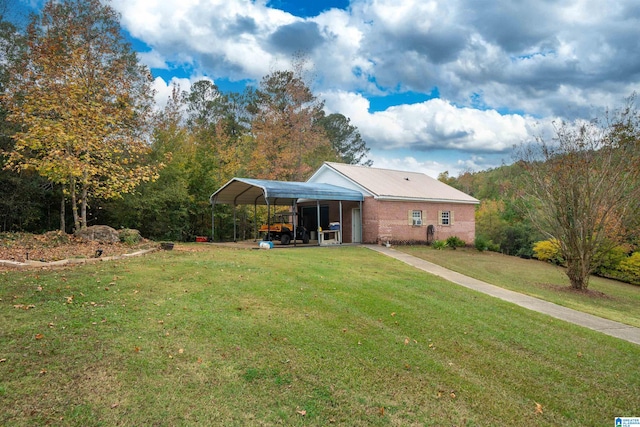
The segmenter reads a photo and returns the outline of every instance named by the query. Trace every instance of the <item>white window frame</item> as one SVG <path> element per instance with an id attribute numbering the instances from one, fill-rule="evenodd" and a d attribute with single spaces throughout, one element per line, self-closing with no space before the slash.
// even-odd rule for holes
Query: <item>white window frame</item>
<path id="1" fill-rule="evenodd" d="M 421 226 L 424 224 L 422 211 L 420 210 L 412 210 L 412 225 L 415 226 Z"/>
<path id="2" fill-rule="evenodd" d="M 450 226 L 452 221 L 451 220 L 451 211 L 447 210 L 440 212 L 440 225 L 446 226 Z"/>

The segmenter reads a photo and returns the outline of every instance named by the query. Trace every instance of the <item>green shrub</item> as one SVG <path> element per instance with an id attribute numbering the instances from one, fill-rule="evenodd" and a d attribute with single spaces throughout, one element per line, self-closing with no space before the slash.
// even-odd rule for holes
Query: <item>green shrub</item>
<path id="1" fill-rule="evenodd" d="M 534 252 L 532 248 L 523 246 L 517 251 L 516 256 L 527 259 L 530 259 L 534 257 Z"/>
<path id="2" fill-rule="evenodd" d="M 142 239 L 141 235 L 139 231 L 134 229 L 122 229 L 118 231 L 119 235 L 120 242 L 127 244 L 132 245 L 139 243 Z"/>
<path id="3" fill-rule="evenodd" d="M 476 236 L 475 240 L 474 241 L 474 246 L 477 250 L 481 252 L 485 251 L 489 249 L 489 240 L 488 240 L 482 236 Z"/>
<path id="4" fill-rule="evenodd" d="M 601 255 L 599 264 L 595 270 L 595 274 L 606 277 L 612 277 L 617 278 L 619 274 L 615 274 L 620 271 L 620 265 L 622 261 L 628 258 L 629 247 L 620 245 L 617 245 Z"/>
<path id="5" fill-rule="evenodd" d="M 533 249 L 534 256 L 541 261 L 545 261 L 560 265 L 564 263 L 564 259 L 562 258 L 561 251 L 560 242 L 556 239 L 548 239 L 550 240 L 540 241 L 535 243 Z"/>
<path id="6" fill-rule="evenodd" d="M 435 240 L 432 242 L 432 246 L 434 249 L 441 250 L 447 247 L 447 242 L 442 240 Z"/>
<path id="7" fill-rule="evenodd" d="M 446 239 L 446 244 L 454 250 L 459 247 L 464 247 L 466 246 L 466 242 L 456 236 L 451 236 Z"/>

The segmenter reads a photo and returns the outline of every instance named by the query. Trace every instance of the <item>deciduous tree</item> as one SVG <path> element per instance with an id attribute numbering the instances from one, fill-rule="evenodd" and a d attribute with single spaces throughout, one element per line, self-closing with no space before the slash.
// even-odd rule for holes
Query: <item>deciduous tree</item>
<path id="1" fill-rule="evenodd" d="M 581 290 L 588 288 L 589 276 L 599 264 L 601 256 L 625 234 L 622 226 L 630 213 L 637 207 L 640 196 L 640 119 L 632 97 L 624 108 L 600 120 L 578 123 L 561 123 L 556 127 L 555 138 L 549 141 L 540 138 L 536 144 L 522 148 L 520 155 L 527 173 L 525 191 L 531 203 L 530 216 L 533 223 L 550 238 L 556 238 L 567 266 L 566 272 L 573 288 Z"/>
<path id="2" fill-rule="evenodd" d="M 52 182 L 64 185 L 66 194 L 70 197 L 76 230 L 87 226 L 87 205 L 89 198 L 114 198 L 131 191 L 141 182 L 155 179 L 157 166 L 148 164 L 145 157 L 149 149 L 146 136 L 152 103 L 151 77 L 147 69 L 138 63 L 136 55 L 121 34 L 118 15 L 112 8 L 98 0 L 68 0 L 60 2 L 48 0 L 39 16 L 34 16 L 27 29 L 27 50 L 13 71 L 8 87 L 9 119 L 21 127 L 14 137 L 15 144 L 8 160 L 8 165 L 16 170 L 34 170 Z"/>
<path id="3" fill-rule="evenodd" d="M 251 159 L 251 168 L 255 175 L 261 178 L 295 181 L 302 181 L 325 160 L 337 160 L 337 154 L 333 149 L 324 129 L 318 122 L 324 115 L 322 109 L 324 104 L 316 98 L 302 76 L 301 65 L 297 64 L 293 71 L 276 71 L 264 77 L 256 94 L 256 100 L 253 111 L 252 132 L 255 138 L 256 146 Z"/>

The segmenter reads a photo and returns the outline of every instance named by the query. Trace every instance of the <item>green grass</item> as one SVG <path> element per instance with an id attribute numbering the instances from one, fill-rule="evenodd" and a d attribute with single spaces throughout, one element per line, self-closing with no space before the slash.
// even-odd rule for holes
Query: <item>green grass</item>
<path id="1" fill-rule="evenodd" d="M 577 292 L 572 290 L 564 268 L 540 261 L 523 259 L 491 252 L 479 252 L 475 249 L 435 250 L 425 246 L 405 246 L 397 249 L 463 274 L 499 286 L 584 312 L 637 327 L 640 327 L 640 287 L 613 280 L 592 276 L 589 283 L 588 292 Z"/>
<path id="2" fill-rule="evenodd" d="M 640 405 L 640 347 L 547 317 L 460 287 L 363 248 L 353 247 L 258 251 L 211 247 L 202 253 L 182 250 L 203 247 L 178 245 L 176 249 L 139 258 L 88 265 L 65 270 L 0 273 L 0 425 L 80 425 L 87 426 L 138 425 L 208 425 L 483 426 L 495 425 L 588 426 L 612 425 L 614 416 L 635 416 Z"/>

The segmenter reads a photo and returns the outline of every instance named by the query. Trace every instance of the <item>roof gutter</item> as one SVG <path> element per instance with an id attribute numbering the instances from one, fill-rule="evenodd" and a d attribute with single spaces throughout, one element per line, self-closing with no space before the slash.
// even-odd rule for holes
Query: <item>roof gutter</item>
<path id="1" fill-rule="evenodd" d="M 476 199 L 472 200 L 446 199 L 438 199 L 416 198 L 409 197 L 389 196 L 377 196 L 376 199 L 382 201 L 394 201 L 417 202 L 444 203 L 461 204 L 480 204 L 480 201 Z"/>

